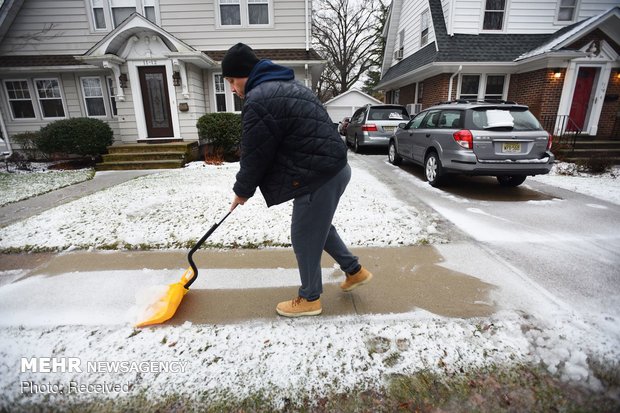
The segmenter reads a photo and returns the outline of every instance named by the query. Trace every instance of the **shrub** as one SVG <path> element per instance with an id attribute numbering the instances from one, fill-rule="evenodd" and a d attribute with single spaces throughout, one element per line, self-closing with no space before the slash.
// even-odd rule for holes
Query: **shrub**
<path id="1" fill-rule="evenodd" d="M 595 154 L 577 164 L 583 170 L 596 174 L 600 174 L 605 172 L 609 169 L 614 165 L 614 161 L 607 155 Z"/>
<path id="2" fill-rule="evenodd" d="M 55 121 L 40 129 L 40 137 L 37 143 L 37 147 L 43 152 L 49 154 L 56 153 L 73 154 L 93 157 L 105 153 L 107 146 L 111 145 L 113 141 L 113 132 L 109 125 L 101 120 L 88 118 L 73 118 Z"/>
<path id="3" fill-rule="evenodd" d="M 241 119 L 241 114 L 220 112 L 222 113 L 209 113 L 200 117 L 196 125 L 201 142 L 212 145 L 215 153 L 221 156 L 229 155 L 235 153 L 239 147 L 242 132 Z"/>
<path id="4" fill-rule="evenodd" d="M 37 132 L 27 132 L 21 133 L 14 135 L 10 138 L 13 144 L 19 147 L 18 151 L 24 160 L 36 160 L 40 158 L 38 156 L 39 152 L 37 149 L 37 142 L 40 138 L 40 134 L 37 130 Z M 17 151 L 17 147 L 13 149 Z"/>

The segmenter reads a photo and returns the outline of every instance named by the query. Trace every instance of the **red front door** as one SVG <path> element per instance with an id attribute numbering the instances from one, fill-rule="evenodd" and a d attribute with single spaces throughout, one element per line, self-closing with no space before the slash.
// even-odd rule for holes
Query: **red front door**
<path id="1" fill-rule="evenodd" d="M 588 112 L 592 94 L 593 86 L 597 71 L 597 68 L 587 67 L 583 67 L 579 69 L 570 111 L 570 117 L 575 123 L 577 127 L 583 130 Z"/>

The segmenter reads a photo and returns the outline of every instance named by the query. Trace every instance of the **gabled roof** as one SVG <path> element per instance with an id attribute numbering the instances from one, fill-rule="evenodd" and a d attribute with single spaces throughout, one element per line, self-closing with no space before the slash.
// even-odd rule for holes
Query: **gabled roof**
<path id="1" fill-rule="evenodd" d="M 3 39 L 5 34 L 6 34 L 23 4 L 24 0 L 5 0 L 0 7 L 0 43 Z"/>
<path id="2" fill-rule="evenodd" d="M 578 38 L 583 36 L 591 31 L 599 25 L 609 19 L 613 16 L 620 17 L 620 7 L 615 7 L 610 9 L 606 12 L 589 18 L 583 21 L 575 23 L 560 30 L 554 34 L 542 44 L 537 47 L 526 52 L 515 59 L 517 61 L 529 58 L 550 52 L 558 50 L 570 44 Z"/>
<path id="3" fill-rule="evenodd" d="M 525 58 L 558 50 L 592 30 L 611 16 L 620 14 L 620 8 L 616 7 L 602 14 L 564 28 L 555 33 L 549 34 L 482 34 L 474 35 L 460 34 L 448 35 L 442 9 L 441 0 L 429 0 L 432 22 L 435 34 L 435 40 L 412 55 L 402 60 L 397 64 L 389 68 L 378 84 L 377 88 L 400 77 L 429 65 L 440 65 L 450 63 L 514 63 Z"/>
<path id="4" fill-rule="evenodd" d="M 332 105 L 338 101 L 343 99 L 350 95 L 355 94 L 369 102 L 374 102 L 378 104 L 383 102 L 357 89 L 351 89 L 343 93 L 337 96 L 336 96 L 324 103 L 325 106 Z"/>

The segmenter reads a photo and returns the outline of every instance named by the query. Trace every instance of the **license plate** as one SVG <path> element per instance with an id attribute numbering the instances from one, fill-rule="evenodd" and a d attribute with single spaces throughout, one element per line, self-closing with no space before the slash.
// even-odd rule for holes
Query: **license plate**
<path id="1" fill-rule="evenodd" d="M 505 153 L 520 153 L 521 151 L 521 143 L 503 143 L 502 146 L 502 152 Z"/>
<path id="2" fill-rule="evenodd" d="M 389 132 L 391 132 L 395 130 L 397 128 L 394 126 L 385 126 L 383 127 L 384 131 Z"/>

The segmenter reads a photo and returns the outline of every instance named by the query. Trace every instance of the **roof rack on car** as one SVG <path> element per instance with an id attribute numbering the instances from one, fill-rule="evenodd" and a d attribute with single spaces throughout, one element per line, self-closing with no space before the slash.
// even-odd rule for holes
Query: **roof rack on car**
<path id="1" fill-rule="evenodd" d="M 482 103 L 503 104 L 518 104 L 517 102 L 508 100 L 494 99 L 486 99 L 482 100 L 472 99 L 455 99 L 457 100 L 445 101 L 440 101 L 435 105 L 450 104 L 457 104 L 478 103 Z"/>
<path id="2" fill-rule="evenodd" d="M 437 103 L 436 104 L 436 105 L 447 104 L 452 104 L 452 103 L 456 104 L 461 103 L 461 104 L 465 103 L 469 103 L 473 101 L 469 100 L 463 99 L 455 99 L 457 100 L 447 101 L 441 101 Z"/>

